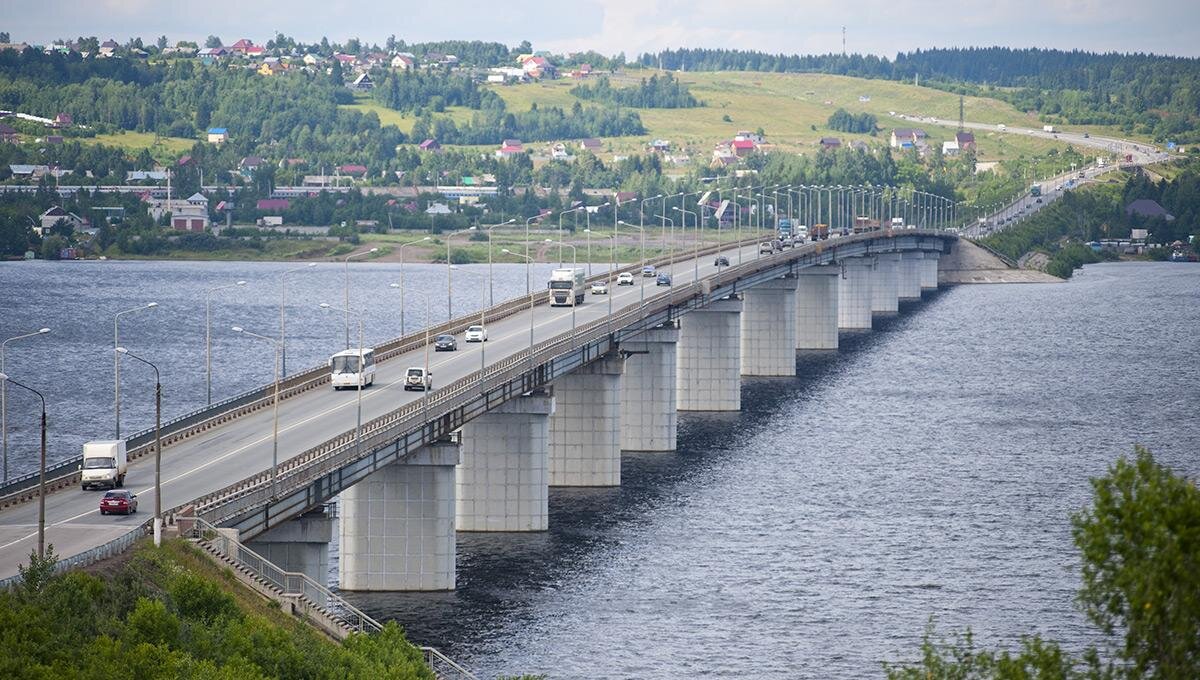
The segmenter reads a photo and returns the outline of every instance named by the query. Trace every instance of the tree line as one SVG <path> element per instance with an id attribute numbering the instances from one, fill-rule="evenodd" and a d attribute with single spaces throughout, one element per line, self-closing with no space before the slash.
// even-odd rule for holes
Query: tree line
<path id="1" fill-rule="evenodd" d="M 877 121 L 876 116 L 870 113 L 852 114 L 843 108 L 838 108 L 828 119 L 827 124 L 829 128 L 838 131 L 850 133 L 872 133 L 876 131 Z"/>
<path id="2" fill-rule="evenodd" d="M 684 84 L 680 82 L 669 72 L 660 77 L 654 74 L 648 79 L 643 78 L 638 86 L 625 88 L 613 88 L 607 76 L 602 76 L 593 84 L 581 84 L 571 89 L 570 93 L 579 99 L 602 102 L 615 105 L 639 108 L 690 108 L 703 106 L 703 102 L 696 99 Z"/>

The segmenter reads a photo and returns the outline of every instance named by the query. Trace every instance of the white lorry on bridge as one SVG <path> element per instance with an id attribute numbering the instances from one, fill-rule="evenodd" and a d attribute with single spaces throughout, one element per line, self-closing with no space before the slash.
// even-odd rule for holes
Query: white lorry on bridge
<path id="1" fill-rule="evenodd" d="M 84 443 L 81 468 L 81 489 L 87 489 L 95 486 L 113 489 L 123 486 L 127 470 L 127 453 L 125 440 L 97 440 Z"/>
<path id="2" fill-rule="evenodd" d="M 554 306 L 577 306 L 583 303 L 585 296 L 585 282 L 586 276 L 584 268 L 559 268 L 552 271 L 549 283 L 549 305 Z"/>

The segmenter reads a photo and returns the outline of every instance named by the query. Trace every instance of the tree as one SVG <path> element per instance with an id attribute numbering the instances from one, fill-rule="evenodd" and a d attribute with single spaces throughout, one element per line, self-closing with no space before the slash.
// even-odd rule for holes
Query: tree
<path id="1" fill-rule="evenodd" d="M 1119 655 L 1132 665 L 1131 676 L 1148 678 L 1179 679 L 1200 677 L 1200 492 L 1195 483 L 1158 464 L 1148 450 L 1137 447 L 1135 460 L 1119 459 L 1106 476 L 1093 480 L 1094 506 L 1072 517 L 1074 539 L 1083 559 L 1083 585 L 1079 598 L 1090 620 L 1110 635 L 1123 631 L 1124 643 Z"/>
<path id="2" fill-rule="evenodd" d="M 205 47 L 212 48 L 221 47 L 223 44 L 222 40 L 217 36 L 213 35 L 209 35 L 205 42 Z"/>
<path id="3" fill-rule="evenodd" d="M 10 43 L 10 34 L 7 32 L 0 32 L 0 43 Z"/>
<path id="4" fill-rule="evenodd" d="M 166 35 L 162 35 L 156 40 L 156 45 L 159 50 L 161 50 L 167 47 L 169 43 L 168 39 Z"/>

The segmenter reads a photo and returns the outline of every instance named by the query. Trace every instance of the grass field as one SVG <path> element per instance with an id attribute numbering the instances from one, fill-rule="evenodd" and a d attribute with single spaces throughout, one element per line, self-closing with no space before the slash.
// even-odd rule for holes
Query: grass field
<path id="1" fill-rule="evenodd" d="M 178 156 L 191 148 L 197 140 L 174 137 L 159 137 L 152 133 L 130 132 L 120 132 L 112 134 L 103 134 L 97 135 L 93 138 L 80 138 L 85 143 L 89 142 L 122 148 L 134 153 L 139 152 L 143 149 L 149 149 L 152 155 L 158 160 L 160 153 L 164 159 Z"/>
<path id="2" fill-rule="evenodd" d="M 393 125 L 406 134 L 410 133 L 415 122 L 416 118 L 410 114 L 400 112 L 386 107 L 371 99 L 368 94 L 356 93 L 354 104 L 343 105 L 339 108 L 359 111 L 363 113 L 373 112 L 379 117 L 381 125 Z M 474 112 L 464 107 L 447 107 L 446 112 L 434 115 L 441 116 L 448 116 L 457 123 L 469 122 Z"/>

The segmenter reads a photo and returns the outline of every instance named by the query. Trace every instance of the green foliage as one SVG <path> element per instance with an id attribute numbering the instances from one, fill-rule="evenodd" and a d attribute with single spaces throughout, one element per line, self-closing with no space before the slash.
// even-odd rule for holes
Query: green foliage
<path id="1" fill-rule="evenodd" d="M 830 129 L 850 133 L 870 133 L 876 130 L 877 120 L 873 114 L 868 113 L 852 114 L 843 108 L 839 108 L 829 117 L 827 124 Z"/>
<path id="2" fill-rule="evenodd" d="M 689 92 L 687 87 L 681 83 L 668 72 L 661 78 L 657 75 L 653 75 L 648 79 L 642 79 L 639 86 L 628 88 L 613 88 L 607 77 L 600 77 L 593 85 L 581 84 L 573 88 L 569 93 L 581 99 L 637 108 L 692 108 L 704 105 Z"/>
<path id="3" fill-rule="evenodd" d="M 1080 601 L 1090 620 L 1108 634 L 1124 636 L 1119 656 L 1132 665 L 1128 674 L 1140 678 L 1183 679 L 1200 677 L 1200 492 L 1193 481 L 1177 475 L 1155 461 L 1149 451 L 1138 446 L 1133 461 L 1123 457 L 1111 466 L 1106 476 L 1092 480 L 1094 505 L 1072 517 L 1073 535 L 1083 561 Z"/>
<path id="4" fill-rule="evenodd" d="M 473 79 L 465 75 L 445 74 L 434 71 L 409 70 L 398 73 L 389 73 L 372 91 L 372 97 L 382 105 L 400 111 L 413 111 L 426 107 L 442 110 L 449 105 L 460 106 L 476 109 L 482 108 L 485 102 L 495 106 L 499 98 L 495 93 L 477 86 Z M 435 97 L 438 101 L 437 106 L 432 105 Z"/>
<path id="5" fill-rule="evenodd" d="M 180 542 L 167 542 L 161 550 L 144 546 L 103 580 L 78 571 L 52 576 L 53 558 L 31 560 L 22 585 L 0 593 L 0 672 L 4 677 L 46 679 L 111 677 L 236 679 L 253 678 L 371 679 L 382 678 L 434 680 L 418 649 L 405 641 L 402 629 L 391 623 L 377 636 L 355 635 L 339 646 L 314 630 L 274 612 L 274 620 L 239 608 L 234 597 L 192 567 L 191 548 Z M 257 602 L 257 596 L 245 593 L 241 597 Z"/>

